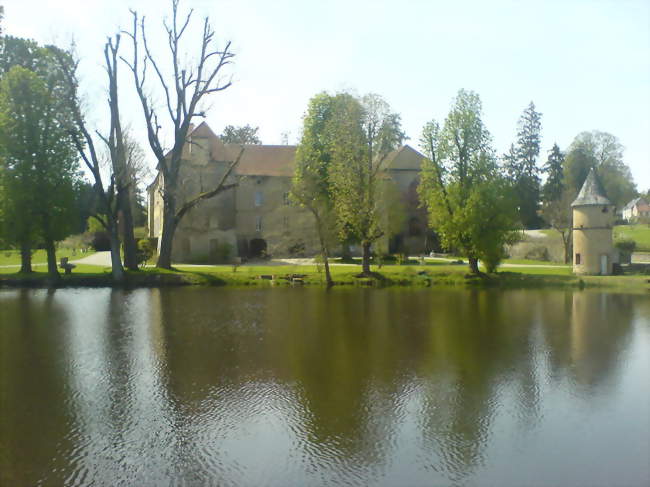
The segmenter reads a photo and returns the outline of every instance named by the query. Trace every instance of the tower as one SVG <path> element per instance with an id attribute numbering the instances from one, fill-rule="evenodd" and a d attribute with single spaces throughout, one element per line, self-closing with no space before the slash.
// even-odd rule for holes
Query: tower
<path id="1" fill-rule="evenodd" d="M 615 208 L 606 196 L 597 179 L 593 167 L 589 173 L 576 199 L 572 204 L 573 220 L 573 273 L 581 275 L 612 275 L 612 266 L 616 257 L 612 238 Z"/>

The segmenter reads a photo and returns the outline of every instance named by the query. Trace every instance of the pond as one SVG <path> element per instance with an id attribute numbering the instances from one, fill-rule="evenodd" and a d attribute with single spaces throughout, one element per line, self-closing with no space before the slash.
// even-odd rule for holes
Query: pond
<path id="1" fill-rule="evenodd" d="M 177 288 L 132 290 L 86 289 L 0 290 L 0 485 L 206 485 L 237 486 L 568 485 L 648 485 L 650 476 L 650 300 L 647 295 L 555 290 L 373 289 L 272 289 Z"/>

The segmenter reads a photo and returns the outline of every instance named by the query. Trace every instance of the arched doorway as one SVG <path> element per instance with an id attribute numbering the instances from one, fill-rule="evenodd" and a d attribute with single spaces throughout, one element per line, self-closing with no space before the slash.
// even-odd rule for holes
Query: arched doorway
<path id="1" fill-rule="evenodd" d="M 263 239 L 259 238 L 255 238 L 250 241 L 249 250 L 249 254 L 250 258 L 258 258 L 266 256 L 267 246 L 267 242 Z"/>

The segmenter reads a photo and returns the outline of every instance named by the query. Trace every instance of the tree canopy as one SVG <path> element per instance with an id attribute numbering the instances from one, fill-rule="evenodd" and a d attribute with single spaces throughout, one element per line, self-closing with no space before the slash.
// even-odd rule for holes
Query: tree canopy
<path id="1" fill-rule="evenodd" d="M 258 135 L 259 127 L 254 127 L 247 124 L 242 126 L 227 125 L 220 136 L 222 142 L 230 144 L 237 144 L 244 145 L 249 144 L 258 145 L 262 143 Z"/>
<path id="2" fill-rule="evenodd" d="M 624 162 L 623 157 L 624 149 L 617 138 L 611 134 L 599 131 L 581 132 L 574 140 L 569 148 L 565 159 L 564 174 L 566 186 L 578 193 L 591 168 L 595 169 L 599 179 L 608 197 L 617 207 L 621 208 L 637 195 L 637 190 L 630 169 Z"/>
<path id="3" fill-rule="evenodd" d="M 386 199 L 390 193 L 391 182 L 384 177 L 384 162 L 389 153 L 401 145 L 405 137 L 401 127 L 400 116 L 392 111 L 387 102 L 377 94 L 369 94 L 359 99 L 350 95 L 341 96 L 337 101 L 336 108 L 332 118 L 331 167 L 329 174 L 333 204 L 342 238 L 351 238 L 361 243 L 363 273 L 370 273 L 370 257 L 371 245 L 382 237 L 388 236 L 395 221 L 387 212 Z"/>
<path id="4" fill-rule="evenodd" d="M 11 233 L 20 245 L 33 245 L 35 236 L 43 242 L 48 252 L 48 271 L 53 276 L 58 276 L 54 251 L 54 242 L 67 236 L 74 224 L 75 183 L 78 177 L 78 165 L 75 149 L 66 125 L 61 121 L 66 109 L 56 96 L 55 79 L 51 76 L 48 83 L 32 71 L 20 66 L 13 66 L 0 82 L 0 145 L 2 156 L 3 215 L 5 223 L 11 225 Z"/>
<path id="5" fill-rule="evenodd" d="M 499 172 L 491 143 L 491 137 L 482 120 L 482 106 L 478 94 L 460 89 L 442 128 L 435 120 L 425 124 L 420 141 L 427 159 L 423 166 L 419 195 L 429 211 L 429 223 L 439 236 L 444 247 L 455 250 L 468 257 L 472 272 L 479 272 L 478 259 L 482 259 L 489 271 L 493 271 L 503 256 L 503 246 L 516 238 L 517 215 L 511 185 Z"/>

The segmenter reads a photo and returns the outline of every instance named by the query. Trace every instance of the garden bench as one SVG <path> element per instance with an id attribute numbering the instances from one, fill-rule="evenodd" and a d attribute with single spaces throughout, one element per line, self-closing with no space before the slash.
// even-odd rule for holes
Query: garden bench
<path id="1" fill-rule="evenodd" d="M 69 259 L 66 257 L 64 257 L 60 259 L 60 267 L 65 270 L 65 274 L 71 274 L 72 269 L 76 267 L 76 265 L 68 262 Z"/>

